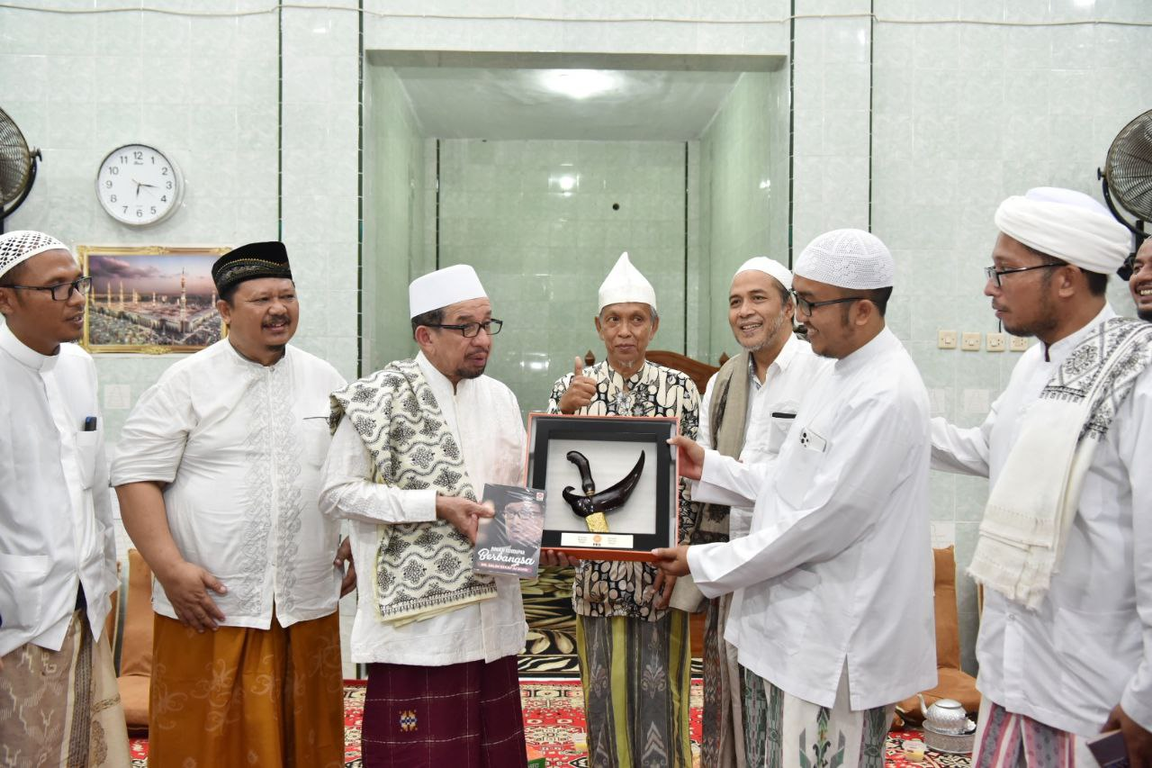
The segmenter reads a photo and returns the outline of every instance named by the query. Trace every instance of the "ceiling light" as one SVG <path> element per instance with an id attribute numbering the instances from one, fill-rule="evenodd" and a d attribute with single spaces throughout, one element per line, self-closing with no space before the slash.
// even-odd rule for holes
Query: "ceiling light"
<path id="1" fill-rule="evenodd" d="M 612 73 L 598 70 L 548 70 L 543 73 L 542 80 L 544 86 L 553 91 L 578 99 L 583 99 L 609 91 L 617 86 L 617 78 Z"/>

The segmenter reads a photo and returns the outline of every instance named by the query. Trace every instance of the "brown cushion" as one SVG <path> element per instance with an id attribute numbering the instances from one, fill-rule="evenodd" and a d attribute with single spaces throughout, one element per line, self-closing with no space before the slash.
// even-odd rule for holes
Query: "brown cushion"
<path id="1" fill-rule="evenodd" d="M 954 546 L 934 550 L 935 575 L 934 579 L 937 667 L 958 670 L 960 666 L 960 650 L 958 613 L 956 597 L 956 572 Z"/>
<path id="2" fill-rule="evenodd" d="M 127 725 L 130 732 L 137 733 L 142 730 L 146 731 L 148 725 L 150 676 L 142 675 L 128 675 L 119 677 L 117 681 Z"/>
<path id="3" fill-rule="evenodd" d="M 153 621 L 154 616 L 151 603 L 152 589 L 152 572 L 136 548 L 128 551 L 129 561 L 129 584 L 122 638 L 120 672 L 121 676 L 138 675 L 150 676 L 152 661 Z"/>

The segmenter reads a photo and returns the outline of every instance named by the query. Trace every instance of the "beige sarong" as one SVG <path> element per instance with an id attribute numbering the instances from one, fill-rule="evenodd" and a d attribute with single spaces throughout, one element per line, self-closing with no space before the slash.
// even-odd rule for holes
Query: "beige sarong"
<path id="1" fill-rule="evenodd" d="M 75 611 L 60 651 L 53 651 L 28 643 L 3 656 L 0 674 L 0 766 L 62 766 L 82 768 L 124 768 L 131 765 L 126 725 L 118 691 L 112 655 L 106 635 L 95 643 L 84 611 Z"/>

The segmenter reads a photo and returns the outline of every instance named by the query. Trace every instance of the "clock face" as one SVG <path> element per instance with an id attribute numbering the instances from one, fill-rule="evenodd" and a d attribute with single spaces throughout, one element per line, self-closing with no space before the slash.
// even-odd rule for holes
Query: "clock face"
<path id="1" fill-rule="evenodd" d="M 176 167 L 163 153 L 147 145 L 130 144 L 115 149 L 105 157 L 101 164 L 96 181 L 97 196 L 105 211 L 116 220 L 126 225 L 142 226 L 162 221 L 176 210 L 183 191 L 182 180 Z"/>

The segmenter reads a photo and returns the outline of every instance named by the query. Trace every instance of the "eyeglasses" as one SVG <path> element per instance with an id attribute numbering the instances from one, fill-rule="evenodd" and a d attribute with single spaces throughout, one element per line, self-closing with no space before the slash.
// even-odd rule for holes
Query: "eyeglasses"
<path id="1" fill-rule="evenodd" d="M 1002 282 L 1001 277 L 1007 274 L 1018 273 L 1038 269 L 1062 267 L 1067 265 L 1050 263 L 1025 267 L 999 270 L 994 266 L 985 267 L 984 271 L 987 280 L 992 281 L 998 287 L 1002 287 Z"/>
<path id="2" fill-rule="evenodd" d="M 482 323 L 474 322 L 462 324 L 436 324 L 430 323 L 425 325 L 430 327 L 455 330 L 460 332 L 466 338 L 473 338 L 479 335 L 481 328 L 488 336 L 493 336 L 499 333 L 502 327 L 502 321 L 497 319 L 492 319 Z"/>
<path id="3" fill-rule="evenodd" d="M 863 300 L 869 300 L 865 297 L 849 297 L 813 302 L 803 298 L 794 291 L 791 294 L 797 306 L 797 310 L 804 315 L 811 316 L 813 311 L 819 307 Z"/>
<path id="4" fill-rule="evenodd" d="M 49 291 L 53 301 L 69 301 L 74 291 L 85 297 L 90 291 L 92 280 L 91 276 L 85 276 L 74 281 L 47 286 L 34 286 L 16 285 L 2 286 L 9 288 L 23 290 Z"/>

